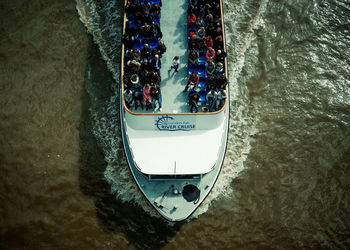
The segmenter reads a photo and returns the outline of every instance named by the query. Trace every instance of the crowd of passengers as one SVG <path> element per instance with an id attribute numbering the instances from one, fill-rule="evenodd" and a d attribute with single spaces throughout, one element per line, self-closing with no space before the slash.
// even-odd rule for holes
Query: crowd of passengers
<path id="1" fill-rule="evenodd" d="M 130 108 L 134 103 L 136 111 L 140 105 L 142 110 L 155 109 L 158 101 L 159 111 L 162 107 L 162 101 L 160 85 L 161 80 L 160 75 L 161 63 L 160 59 L 166 50 L 166 47 L 161 39 L 162 35 L 159 24 L 159 20 L 161 12 L 161 1 L 150 1 L 128 0 L 125 7 L 128 21 L 126 22 L 125 31 L 123 37 L 124 49 L 124 73 L 123 77 L 124 87 L 124 98 L 126 106 Z M 136 45 L 142 41 L 141 47 L 136 47 Z M 148 45 L 147 41 L 153 42 Z"/>
<path id="2" fill-rule="evenodd" d="M 125 50 L 124 57 L 124 94 L 126 106 L 130 108 L 134 103 L 136 111 L 139 105 L 143 109 L 156 109 L 157 101 L 160 111 L 162 99 L 160 85 L 161 80 L 160 75 L 161 61 L 160 59 L 166 50 L 166 47 L 161 39 L 162 35 L 159 25 L 160 11 L 161 1 L 133 0 L 128 0 L 126 6 L 126 12 L 128 17 L 132 19 L 127 21 L 123 38 Z M 214 111 L 221 108 L 225 102 L 227 81 L 224 70 L 224 62 L 226 55 L 224 51 L 223 36 L 221 24 L 221 11 L 219 1 L 199 0 L 189 0 L 189 6 L 187 11 L 188 17 L 189 40 L 188 45 L 190 51 L 188 57 L 189 67 L 194 68 L 204 66 L 205 72 L 205 77 L 200 78 L 195 70 L 189 76 L 185 90 L 192 89 L 189 95 L 189 103 L 191 112 L 198 112 L 198 103 L 203 92 L 198 92 L 195 90 L 200 80 L 205 80 L 205 97 L 207 106 L 202 109 L 203 112 L 210 111 Z M 140 49 L 135 47 L 135 42 L 147 40 L 148 39 L 156 39 L 157 43 L 151 46 L 147 43 L 143 43 Z M 175 56 L 172 67 L 176 72 L 179 64 L 178 57 Z M 205 61 L 201 60 L 205 55 Z"/>
<path id="3" fill-rule="evenodd" d="M 192 90 L 189 95 L 190 112 L 198 112 L 198 103 L 202 94 L 207 104 L 202 110 L 204 112 L 208 111 L 212 112 L 222 108 L 226 99 L 226 90 L 227 80 L 225 74 L 224 64 L 226 53 L 224 50 L 224 44 L 223 33 L 221 23 L 221 13 L 220 2 L 217 0 L 189 0 L 189 6 L 187 11 L 188 19 L 187 23 L 189 35 L 188 47 L 190 51 L 188 55 L 188 65 L 191 72 L 185 90 L 186 92 L 190 86 Z M 205 90 L 195 91 L 200 82 L 200 80 L 204 82 Z M 204 77 L 199 77 L 199 70 L 204 70 Z"/>

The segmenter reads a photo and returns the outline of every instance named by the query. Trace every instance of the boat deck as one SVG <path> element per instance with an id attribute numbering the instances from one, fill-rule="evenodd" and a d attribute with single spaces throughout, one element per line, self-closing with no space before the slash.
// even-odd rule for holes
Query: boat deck
<path id="1" fill-rule="evenodd" d="M 178 0 L 174 1 L 163 1 L 162 6 L 160 22 L 160 27 L 163 34 L 163 40 L 168 50 L 163 55 L 161 59 L 162 67 L 160 72 L 161 76 L 161 84 L 160 84 L 162 96 L 162 113 L 189 113 L 189 105 L 187 104 L 188 94 L 189 93 L 183 92 L 188 78 L 187 71 L 188 73 L 187 64 L 188 47 L 187 32 L 187 9 L 188 5 L 187 0 Z M 173 59 L 176 55 L 180 57 L 180 65 L 178 71 L 169 70 Z M 148 111 L 139 109 L 135 111 L 133 106 L 131 110 L 137 113 L 154 113 L 153 109 Z M 157 109 L 156 113 L 161 111 Z"/>

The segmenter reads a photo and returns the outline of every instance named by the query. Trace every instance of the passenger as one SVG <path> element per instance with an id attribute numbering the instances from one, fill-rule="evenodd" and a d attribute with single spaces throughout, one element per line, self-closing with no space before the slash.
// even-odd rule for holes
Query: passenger
<path id="1" fill-rule="evenodd" d="M 199 30 L 198 30 L 196 34 L 197 36 L 198 37 L 202 39 L 204 38 L 206 33 L 205 28 L 204 26 L 201 26 Z"/>
<path id="2" fill-rule="evenodd" d="M 212 60 L 213 59 L 210 59 L 206 62 L 205 67 L 205 72 L 207 77 L 211 75 L 214 75 L 215 71 L 215 65 Z"/>
<path id="3" fill-rule="evenodd" d="M 217 80 L 214 75 L 210 75 L 206 80 L 206 91 L 209 92 L 211 90 L 215 90 L 217 86 Z"/>
<path id="4" fill-rule="evenodd" d="M 149 79 L 150 83 L 152 83 L 159 84 L 161 81 L 161 79 L 159 75 L 154 71 L 150 73 Z"/>
<path id="5" fill-rule="evenodd" d="M 141 58 L 141 54 L 140 50 L 136 49 L 133 49 L 132 56 L 133 54 L 133 59 L 137 61 L 138 62 L 140 62 Z"/>
<path id="6" fill-rule="evenodd" d="M 202 107 L 202 112 L 209 112 L 209 109 L 206 107 Z"/>
<path id="7" fill-rule="evenodd" d="M 141 50 L 141 59 L 149 59 L 151 56 L 151 50 L 148 44 L 145 44 L 143 48 Z"/>
<path id="8" fill-rule="evenodd" d="M 217 97 L 218 101 L 218 109 L 221 109 L 224 105 L 225 101 L 227 97 L 226 92 L 224 89 L 221 89 L 219 92 Z"/>
<path id="9" fill-rule="evenodd" d="M 180 63 L 179 56 L 175 56 L 173 59 L 172 64 L 170 68 L 170 72 L 173 68 L 175 71 L 176 72 L 178 72 L 178 68 Z"/>
<path id="10" fill-rule="evenodd" d="M 151 71 L 152 69 L 152 65 L 150 65 L 150 62 L 149 64 L 147 59 L 143 59 L 141 65 L 141 71 L 143 72 L 144 70 Z"/>
<path id="11" fill-rule="evenodd" d="M 197 73 L 194 70 L 189 77 L 187 84 L 184 90 L 185 93 L 188 89 L 190 85 L 193 86 L 194 89 L 197 85 L 199 81 L 199 77 Z"/>
<path id="12" fill-rule="evenodd" d="M 188 58 L 188 63 L 197 64 L 197 63 L 199 59 L 199 53 L 193 50 L 189 53 Z"/>
<path id="13" fill-rule="evenodd" d="M 217 75 L 217 77 L 223 74 L 224 72 L 224 68 L 222 63 L 220 62 L 216 64 L 215 67 L 215 71 L 214 73 L 216 77 Z"/>
<path id="14" fill-rule="evenodd" d="M 146 110 L 150 109 L 152 102 L 152 97 L 150 93 L 150 91 L 151 89 L 149 84 L 146 84 L 143 89 L 143 103 L 146 107 Z"/>
<path id="15" fill-rule="evenodd" d="M 160 111 L 162 111 L 162 101 L 161 90 L 158 84 L 152 83 L 150 93 L 152 97 L 152 106 L 154 110 L 155 112 L 156 110 L 156 102 L 158 102 L 159 110 Z"/>
<path id="16" fill-rule="evenodd" d="M 211 15 L 210 13 L 205 16 L 205 21 L 207 25 L 209 25 L 213 23 L 214 23 L 214 19 L 212 13 Z"/>
<path id="17" fill-rule="evenodd" d="M 133 101 L 135 104 L 135 111 L 136 109 L 137 111 L 138 105 L 140 105 L 143 111 L 144 107 L 143 102 L 143 97 L 142 92 L 138 91 L 134 91 L 133 94 Z"/>
<path id="18" fill-rule="evenodd" d="M 159 54 L 160 57 L 162 57 L 162 56 L 166 51 L 166 47 L 163 41 L 161 39 L 158 43 L 158 44 L 156 48 L 160 53 Z"/>
<path id="19" fill-rule="evenodd" d="M 141 64 L 135 60 L 129 60 L 127 63 L 128 68 L 127 66 L 128 72 L 130 72 L 132 74 L 138 74 L 140 72 Z"/>
<path id="20" fill-rule="evenodd" d="M 151 77 L 151 73 L 147 70 L 145 68 L 145 71 L 144 69 L 140 75 L 140 82 L 142 86 L 143 86 L 148 83 L 151 82 L 150 77 Z"/>
<path id="21" fill-rule="evenodd" d="M 148 23 L 146 24 L 151 25 L 153 23 L 153 19 L 151 15 L 150 15 L 146 12 L 144 12 L 143 17 L 143 23 Z"/>
<path id="22" fill-rule="evenodd" d="M 162 38 L 163 36 L 159 25 L 155 23 L 153 23 L 152 26 L 153 33 L 153 37 L 157 37 Z"/>
<path id="23" fill-rule="evenodd" d="M 191 13 L 188 17 L 188 21 L 187 23 L 188 27 L 194 27 L 196 23 L 196 15 L 193 13 Z"/>
<path id="24" fill-rule="evenodd" d="M 197 15 L 196 24 L 196 28 L 205 27 L 206 25 L 206 24 L 203 18 L 199 15 L 198 17 Z"/>
<path id="25" fill-rule="evenodd" d="M 132 85 L 131 89 L 134 90 L 141 89 L 141 85 L 139 80 L 139 76 L 136 74 L 135 74 L 131 76 L 130 81 L 132 84 Z"/>
<path id="26" fill-rule="evenodd" d="M 227 55 L 225 51 L 221 50 L 218 50 L 216 55 L 215 58 L 215 62 L 217 63 L 219 62 L 224 63 L 224 61 Z"/>
<path id="27" fill-rule="evenodd" d="M 214 18 L 214 22 L 220 22 L 221 20 L 221 12 L 220 5 L 219 3 L 215 3 L 213 9 L 212 7 L 211 12 Z"/>
<path id="28" fill-rule="evenodd" d="M 154 4 L 150 9 L 149 12 L 154 14 L 158 14 L 159 15 L 161 10 L 160 6 L 158 4 Z"/>
<path id="29" fill-rule="evenodd" d="M 216 37 L 215 40 L 215 49 L 218 50 L 219 50 L 223 49 L 223 45 L 224 43 L 222 35 L 220 35 Z"/>
<path id="30" fill-rule="evenodd" d="M 213 47 L 213 41 L 210 35 L 207 36 L 203 38 L 204 44 L 207 48 L 212 47 Z"/>
<path id="31" fill-rule="evenodd" d="M 206 99 L 207 105 L 209 109 L 210 112 L 216 111 L 217 99 L 218 94 L 217 93 L 215 90 L 212 90 L 207 94 Z"/>
<path id="32" fill-rule="evenodd" d="M 143 8 L 147 14 L 147 11 L 148 13 L 151 8 L 151 6 L 149 2 L 147 1 L 143 1 Z"/>
<path id="33" fill-rule="evenodd" d="M 196 35 L 192 35 L 194 36 L 190 36 L 192 37 L 190 38 L 188 46 L 189 50 L 199 50 L 200 46 L 201 47 Z"/>
<path id="34" fill-rule="evenodd" d="M 155 55 L 151 62 L 152 68 L 153 66 L 153 71 L 155 71 L 159 74 L 157 75 L 160 75 L 161 61 L 159 58 L 159 55 Z"/>
<path id="35" fill-rule="evenodd" d="M 122 41 L 124 43 L 125 49 L 132 49 L 134 47 L 133 42 L 129 35 L 128 34 L 124 34 Z"/>
<path id="36" fill-rule="evenodd" d="M 198 112 L 198 108 L 199 94 L 198 96 L 197 92 L 194 92 L 190 94 L 189 98 L 190 112 L 193 112 L 193 107 L 195 110 L 195 112 Z"/>
<path id="37" fill-rule="evenodd" d="M 130 80 L 131 77 L 126 71 L 124 75 L 123 74 L 123 79 L 124 89 L 131 89 L 132 85 L 132 84 Z"/>
<path id="38" fill-rule="evenodd" d="M 133 94 L 132 96 L 133 92 L 129 89 L 126 89 L 124 92 L 124 98 L 125 104 L 128 109 L 130 109 L 131 106 L 133 101 Z"/>
<path id="39" fill-rule="evenodd" d="M 218 89 L 225 89 L 227 84 L 227 79 L 225 75 L 224 74 L 222 75 L 217 79 L 216 84 L 218 85 L 216 85 Z"/>
<path id="40" fill-rule="evenodd" d="M 147 23 L 145 23 L 142 27 L 141 25 L 140 34 L 140 35 L 144 37 L 149 38 L 153 36 L 153 31 L 151 26 Z"/>
<path id="41" fill-rule="evenodd" d="M 212 59 L 216 58 L 215 57 L 215 50 L 213 48 L 209 47 L 206 53 L 206 58 L 207 60 Z"/>
<path id="42" fill-rule="evenodd" d="M 136 33 L 136 32 L 135 28 L 131 26 L 129 22 L 126 22 L 125 33 L 126 34 L 131 37 L 135 35 Z"/>

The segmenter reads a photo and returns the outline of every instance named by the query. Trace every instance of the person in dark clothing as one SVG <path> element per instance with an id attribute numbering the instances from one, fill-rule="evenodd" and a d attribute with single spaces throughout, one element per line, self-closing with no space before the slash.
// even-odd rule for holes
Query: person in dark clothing
<path id="1" fill-rule="evenodd" d="M 159 56 L 160 54 L 160 58 L 166 51 L 166 47 L 163 41 L 161 39 L 158 43 L 157 47 L 155 48 L 160 52 Z"/>
<path id="2" fill-rule="evenodd" d="M 150 26 L 153 22 L 153 19 L 151 15 L 149 15 L 146 11 L 143 16 L 143 22 L 149 24 Z"/>
<path id="3" fill-rule="evenodd" d="M 199 55 L 198 52 L 192 50 L 189 54 L 188 57 L 188 62 L 194 64 L 196 64 L 197 63 L 199 59 Z"/>
<path id="4" fill-rule="evenodd" d="M 193 112 L 193 107 L 195 110 L 195 112 L 198 112 L 198 107 L 199 95 L 195 92 L 191 94 L 190 93 L 189 99 L 190 111 Z"/>
<path id="5" fill-rule="evenodd" d="M 133 49 L 133 42 L 129 35 L 128 34 L 124 34 L 122 41 L 124 43 L 125 49 Z"/>
<path id="6" fill-rule="evenodd" d="M 146 84 L 151 82 L 150 78 L 151 74 L 148 70 L 145 69 L 145 71 L 144 69 L 140 75 L 140 82 L 143 87 Z"/>
<path id="7" fill-rule="evenodd" d="M 225 75 L 222 75 L 217 79 L 216 84 L 217 88 L 220 89 L 225 89 L 227 84 L 227 79 Z"/>
<path id="8" fill-rule="evenodd" d="M 131 37 L 135 35 L 136 33 L 136 32 L 135 28 L 131 26 L 129 22 L 127 22 L 126 25 L 125 30 L 125 34 L 129 35 Z"/>
<path id="9" fill-rule="evenodd" d="M 151 56 L 151 50 L 148 44 L 145 44 L 143 48 L 141 50 L 141 59 L 149 59 Z"/>
<path id="10" fill-rule="evenodd" d="M 150 93 L 152 97 L 152 106 L 155 111 L 156 109 L 156 102 L 158 102 L 160 112 L 161 110 L 162 112 L 162 99 L 160 86 L 158 84 L 152 83 Z"/>
<path id="11" fill-rule="evenodd" d="M 141 67 L 141 71 L 143 72 L 145 70 L 149 71 L 152 70 L 152 66 L 151 65 L 146 58 L 142 60 Z"/>
<path id="12" fill-rule="evenodd" d="M 143 111 L 144 107 L 143 102 L 143 97 L 142 93 L 138 91 L 134 91 L 133 96 L 132 102 L 136 103 L 135 104 L 135 110 L 137 110 L 138 106 L 139 105 L 140 105 Z"/>
<path id="13" fill-rule="evenodd" d="M 218 50 L 215 57 L 215 63 L 219 63 L 218 62 L 224 63 L 224 61 L 227 55 L 225 51 L 221 50 Z"/>

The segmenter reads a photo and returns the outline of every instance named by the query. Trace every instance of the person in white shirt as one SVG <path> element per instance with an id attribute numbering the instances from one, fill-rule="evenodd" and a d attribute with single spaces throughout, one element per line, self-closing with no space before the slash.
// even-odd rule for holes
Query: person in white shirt
<path id="1" fill-rule="evenodd" d="M 217 98 L 218 102 L 218 109 L 221 109 L 224 105 L 225 101 L 227 97 L 226 93 L 227 92 L 223 89 L 222 88 L 218 94 Z"/>
<path id="2" fill-rule="evenodd" d="M 175 71 L 176 72 L 178 72 L 178 68 L 180 63 L 179 56 L 175 56 L 173 59 L 172 64 L 170 68 L 170 72 L 173 68 Z"/>

